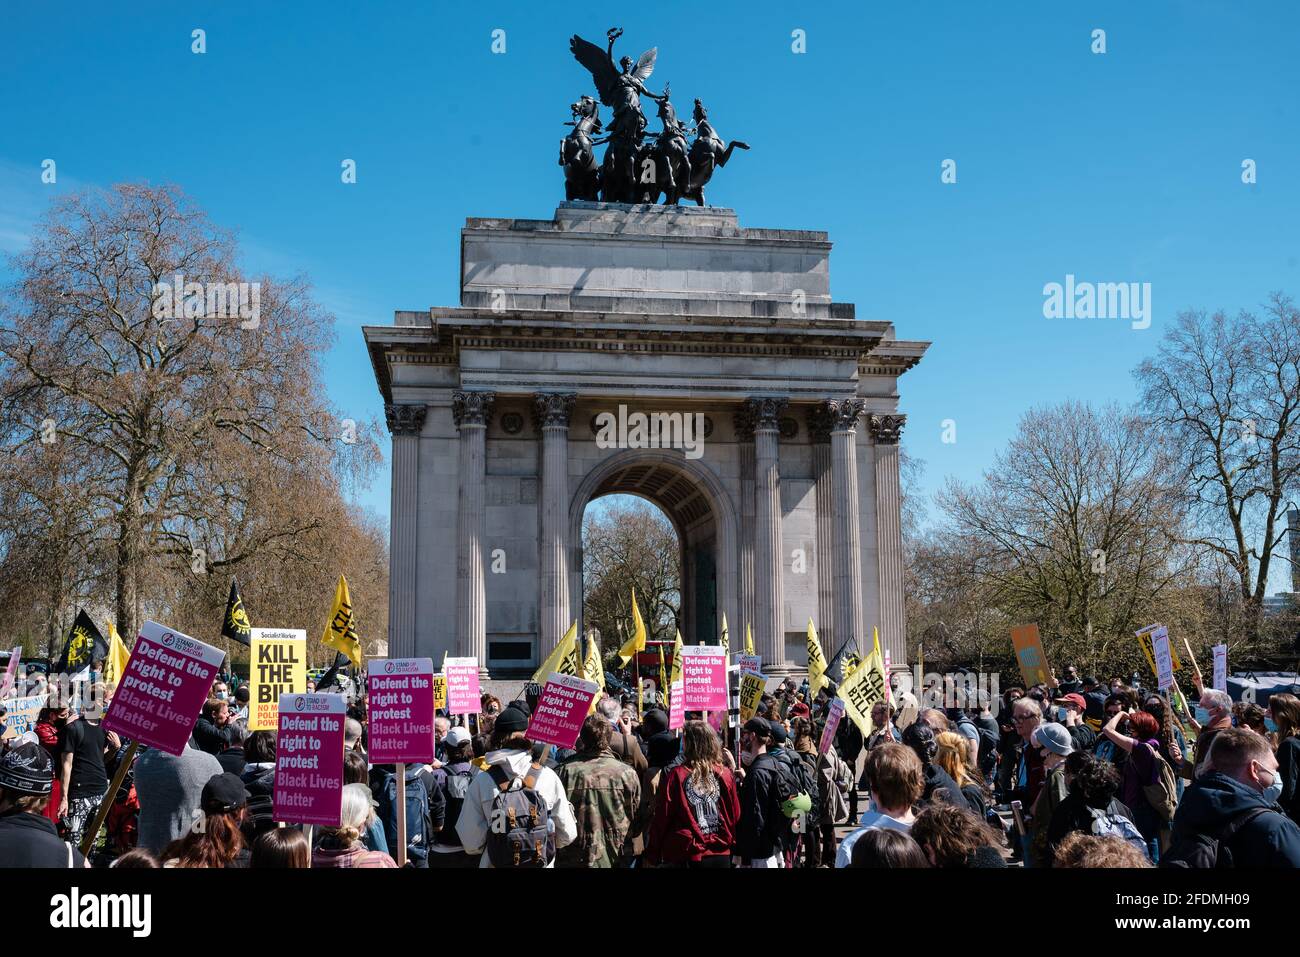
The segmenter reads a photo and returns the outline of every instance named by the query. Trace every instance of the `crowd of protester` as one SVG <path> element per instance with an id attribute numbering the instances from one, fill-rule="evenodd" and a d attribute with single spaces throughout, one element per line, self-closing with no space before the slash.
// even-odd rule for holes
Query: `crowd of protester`
<path id="1" fill-rule="evenodd" d="M 926 708 L 896 675 L 889 700 L 874 705 L 870 736 L 847 718 L 825 735 L 834 686 L 813 695 L 790 679 L 762 698 L 754 715 L 722 737 L 704 715 L 688 713 L 684 728 L 670 731 L 667 711 L 653 706 L 641 713 L 612 695 L 599 699 L 571 751 L 538 744 L 527 737 L 535 693 L 507 703 L 484 694 L 480 713 L 468 720 L 439 714 L 435 721 L 436 758 L 427 765 L 407 765 L 402 789 L 394 767 L 369 762 L 364 693 L 348 707 L 340 824 L 308 830 L 274 820 L 276 734 L 248 729 L 248 686 L 218 680 L 181 755 L 143 748 L 113 795 L 86 857 L 79 851 L 127 748 L 95 715 L 51 701 L 28 734 L 7 740 L 0 758 L 0 865 L 17 867 L 328 868 L 571 867 L 754 868 L 823 867 L 1300 867 L 1300 698 L 1273 694 L 1267 709 L 1234 703 L 1224 692 L 1197 687 L 1202 723 L 1168 696 L 1117 678 L 1105 686 L 1070 669 L 1050 687 L 1010 688 L 996 701 L 969 708 Z M 405 847 L 398 827 L 400 793 L 405 801 Z"/>

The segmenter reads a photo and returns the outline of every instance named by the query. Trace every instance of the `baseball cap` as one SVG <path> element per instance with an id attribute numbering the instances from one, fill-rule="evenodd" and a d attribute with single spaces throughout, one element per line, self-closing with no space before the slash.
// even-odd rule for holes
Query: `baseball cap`
<path id="1" fill-rule="evenodd" d="M 209 813 L 220 813 L 233 811 L 245 805 L 250 795 L 239 776 L 229 772 L 224 772 L 212 777 L 202 790 L 200 804 L 203 811 Z"/>
<path id="2" fill-rule="evenodd" d="M 459 747 L 471 740 L 471 736 L 468 730 L 461 726 L 456 726 L 449 729 L 444 739 L 447 745 L 454 748 Z"/>
<path id="3" fill-rule="evenodd" d="M 742 731 L 753 733 L 765 738 L 773 737 L 773 730 L 771 722 L 756 716 L 751 718 L 742 726 Z"/>
<path id="4" fill-rule="evenodd" d="M 1053 700 L 1055 704 L 1072 704 L 1081 711 L 1087 710 L 1087 703 L 1081 694 L 1071 693 Z"/>

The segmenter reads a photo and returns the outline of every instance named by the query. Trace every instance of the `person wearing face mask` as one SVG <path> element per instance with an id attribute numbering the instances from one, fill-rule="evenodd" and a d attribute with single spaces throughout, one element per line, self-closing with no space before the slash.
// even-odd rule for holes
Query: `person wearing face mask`
<path id="1" fill-rule="evenodd" d="M 1194 756 L 1185 756 L 1179 772 L 1183 778 L 1191 780 L 1207 770 L 1204 765 L 1211 750 L 1215 737 L 1222 731 L 1232 727 L 1232 701 L 1229 695 L 1225 692 L 1214 689 L 1202 689 L 1199 701 L 1199 707 L 1208 713 L 1208 721 L 1199 731 L 1194 747 Z"/>
<path id="2" fill-rule="evenodd" d="M 744 776 L 739 795 L 740 815 L 734 846 L 740 867 L 779 868 L 784 866 L 782 849 L 790 822 L 782 811 L 783 798 L 781 792 L 782 772 L 777 760 L 768 752 L 774 740 L 771 724 L 766 719 L 755 717 L 748 720 L 741 730 L 741 760 Z"/>
<path id="3" fill-rule="evenodd" d="M 1209 752 L 1209 765 L 1187 789 L 1173 820 L 1173 844 L 1162 860 L 1162 866 L 1183 867 L 1300 868 L 1300 829 L 1268 795 L 1276 789 L 1279 777 L 1277 760 L 1267 739 L 1245 729 L 1227 728 L 1217 733 Z"/>
<path id="4" fill-rule="evenodd" d="M 57 762 L 62 754 L 65 728 L 69 719 L 70 713 L 66 705 L 52 704 L 40 710 L 34 727 L 39 741 L 49 755 L 52 762 Z M 51 798 L 41 813 L 56 825 L 59 821 L 59 811 L 62 795 L 62 785 L 58 775 L 54 776 Z M 52 695 L 50 701 L 55 701 Z"/>

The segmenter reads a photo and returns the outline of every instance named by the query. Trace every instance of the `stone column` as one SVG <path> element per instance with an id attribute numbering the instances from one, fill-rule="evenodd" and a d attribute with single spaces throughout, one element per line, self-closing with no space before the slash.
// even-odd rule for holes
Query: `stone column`
<path id="1" fill-rule="evenodd" d="M 814 479 L 816 526 L 816 540 L 815 559 L 818 597 L 816 622 L 823 647 L 828 657 L 834 655 L 841 640 L 835 627 L 834 594 L 834 507 L 831 432 L 834 425 L 834 415 L 824 402 L 807 412 L 807 422 L 812 442 L 812 466 Z"/>
<path id="2" fill-rule="evenodd" d="M 756 651 L 762 656 L 764 670 L 776 675 L 789 674 L 790 667 L 785 655 L 783 593 L 782 512 L 779 465 L 779 418 L 788 403 L 785 398 L 760 397 L 747 400 L 747 406 L 753 410 L 755 430 L 755 515 L 754 538 L 755 590 L 755 619 L 754 630 Z"/>
<path id="3" fill-rule="evenodd" d="M 903 415 L 874 415 L 868 416 L 868 426 L 874 442 L 875 501 L 881 614 L 880 629 L 883 645 L 890 649 L 892 660 L 895 664 L 906 661 L 906 625 L 903 589 L 904 585 L 904 560 L 901 533 L 901 498 L 898 443 L 907 418 Z"/>
<path id="4" fill-rule="evenodd" d="M 540 393 L 534 395 L 534 421 L 541 438 L 541 486 L 539 500 L 539 539 L 540 609 L 539 662 L 556 647 L 571 623 L 568 580 L 567 539 L 569 500 L 568 473 L 568 435 L 569 421 L 576 399 L 576 394 Z"/>
<path id="5" fill-rule="evenodd" d="M 452 413 L 459 435 L 458 449 L 459 471 L 457 534 L 457 626 L 460 656 L 472 656 L 478 658 L 481 676 L 487 676 L 486 603 L 485 588 L 486 538 L 485 476 L 486 464 L 485 441 L 496 393 L 456 391 L 453 395 Z"/>
<path id="6" fill-rule="evenodd" d="M 392 490 L 390 520 L 390 589 L 388 634 L 390 655 L 394 657 L 414 657 L 416 653 L 415 623 L 416 619 L 419 436 L 426 418 L 427 406 L 420 404 L 385 404 L 386 424 L 392 436 Z"/>
<path id="7" fill-rule="evenodd" d="M 834 506 L 833 511 L 833 543 L 835 578 L 835 630 L 838 642 L 852 641 L 856 651 L 862 653 L 866 639 L 862 613 L 861 535 L 859 521 L 859 490 L 857 472 L 856 425 L 865 408 L 865 402 L 858 398 L 827 400 L 825 407 L 833 419 L 831 437 Z"/>
<path id="8" fill-rule="evenodd" d="M 728 623 L 731 630 L 732 645 L 743 649 L 746 624 L 756 628 L 754 541 L 755 513 L 755 473 L 754 416 L 752 407 L 748 403 L 733 416 L 739 452 L 739 599 L 740 621 Z"/>

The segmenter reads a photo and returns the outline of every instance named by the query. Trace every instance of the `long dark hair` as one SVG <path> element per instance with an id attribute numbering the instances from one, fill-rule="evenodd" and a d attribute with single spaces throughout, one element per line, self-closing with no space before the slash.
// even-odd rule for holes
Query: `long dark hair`
<path id="1" fill-rule="evenodd" d="M 241 808 L 234 812 L 210 813 L 205 816 L 203 829 L 198 831 L 192 829 L 184 836 L 170 843 L 163 851 L 161 857 L 163 861 L 176 860 L 176 868 L 227 868 L 246 846 L 240 827 Z"/>

